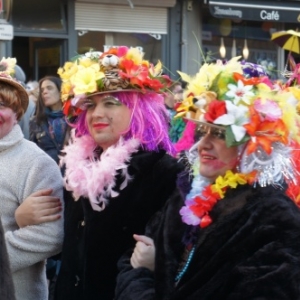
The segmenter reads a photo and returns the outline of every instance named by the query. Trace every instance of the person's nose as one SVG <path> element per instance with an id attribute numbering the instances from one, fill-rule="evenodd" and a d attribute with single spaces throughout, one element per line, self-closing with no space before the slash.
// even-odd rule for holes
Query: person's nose
<path id="1" fill-rule="evenodd" d="M 46 89 L 42 91 L 42 96 L 44 96 L 48 94 L 48 91 Z"/>
<path id="2" fill-rule="evenodd" d="M 95 104 L 92 114 L 92 117 L 95 118 L 102 118 L 104 116 L 105 112 L 103 104 L 101 102 L 97 102 L 99 103 Z"/>
<path id="3" fill-rule="evenodd" d="M 200 151 L 204 149 L 210 149 L 212 148 L 211 137 L 209 132 L 205 133 L 200 139 L 198 145 L 198 151 Z"/>

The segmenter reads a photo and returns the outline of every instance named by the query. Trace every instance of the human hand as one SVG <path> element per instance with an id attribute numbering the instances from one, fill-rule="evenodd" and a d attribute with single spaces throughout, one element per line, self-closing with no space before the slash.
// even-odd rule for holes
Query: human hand
<path id="1" fill-rule="evenodd" d="M 146 236 L 133 234 L 134 238 L 137 242 L 130 260 L 131 264 L 133 268 L 144 267 L 148 268 L 152 271 L 154 271 L 155 267 L 155 248 L 154 244 L 153 239 L 150 238 Z"/>
<path id="2" fill-rule="evenodd" d="M 35 225 L 47 222 L 57 221 L 61 217 L 62 205 L 60 199 L 51 195 L 53 189 L 43 189 L 45 190 L 40 190 L 28 196 L 16 210 L 15 213 L 15 219 L 17 223 L 20 228 L 30 225 Z"/>

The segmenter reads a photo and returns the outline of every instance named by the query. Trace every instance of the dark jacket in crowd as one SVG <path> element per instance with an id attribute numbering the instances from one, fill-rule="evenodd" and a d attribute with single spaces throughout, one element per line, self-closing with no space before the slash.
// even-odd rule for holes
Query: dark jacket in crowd
<path id="1" fill-rule="evenodd" d="M 69 128 L 66 124 L 66 122 L 64 117 L 61 118 L 61 124 L 64 124 L 57 130 L 60 131 L 60 138 L 58 139 L 55 131 L 52 131 L 50 125 L 49 127 L 49 122 L 44 122 L 39 125 L 37 121 L 35 116 L 31 118 L 29 125 L 30 136 L 29 139 L 35 143 L 50 156 L 59 164 L 59 158 L 60 152 L 64 145 L 68 132 Z"/>
<path id="2" fill-rule="evenodd" d="M 83 300 L 113 300 L 117 273 L 117 262 L 124 252 L 135 245 L 133 234 L 142 234 L 149 219 L 155 212 L 161 209 L 175 188 L 177 175 L 183 168 L 178 162 L 163 151 L 157 152 L 148 152 L 140 151 L 132 155 L 127 172 L 134 178 L 120 193 L 116 198 L 110 199 L 108 204 L 104 210 L 100 212 L 93 210 L 87 198 L 81 198 L 75 202 L 70 195 L 66 195 L 65 218 L 65 238 L 62 253 L 62 263 L 56 286 L 56 300 L 78 299 Z M 121 184 L 117 177 L 116 185 Z"/>
<path id="3" fill-rule="evenodd" d="M 225 198 L 218 202 L 210 213 L 214 223 L 205 228 L 188 226 L 181 221 L 179 210 L 185 204 L 183 200 L 189 189 L 187 184 L 183 184 L 170 198 L 163 212 L 158 214 L 147 227 L 147 234 L 154 238 L 156 249 L 155 271 L 153 272 L 145 268 L 132 269 L 129 259 L 132 253 L 123 256 L 118 265 L 121 272 L 118 277 L 115 300 L 160 300 L 164 299 L 175 300 L 220 300 L 266 299 L 279 300 L 296 300 L 300 298 L 300 210 L 285 194 L 283 190 L 270 186 L 263 188 L 254 188 L 250 186 L 240 186 L 227 192 Z M 180 281 L 175 284 L 175 278 L 178 272 L 185 246 L 184 242 L 193 232 L 196 237 L 195 242 L 196 250 L 188 267 Z"/>

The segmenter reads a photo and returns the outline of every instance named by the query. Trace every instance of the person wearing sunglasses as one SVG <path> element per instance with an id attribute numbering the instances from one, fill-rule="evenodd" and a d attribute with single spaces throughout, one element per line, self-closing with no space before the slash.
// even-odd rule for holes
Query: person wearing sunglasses
<path id="1" fill-rule="evenodd" d="M 191 165 L 190 171 L 179 176 L 176 190 L 168 200 L 164 208 L 148 223 L 144 235 L 135 235 L 137 242 L 133 251 L 123 256 L 118 262 L 119 271 L 115 300 L 155 299 L 184 300 L 201 299 L 299 299 L 300 259 L 299 161 L 299 124 L 300 118 L 296 110 L 297 99 L 287 86 L 272 83 L 265 74 L 260 66 L 239 62 L 236 57 L 226 63 L 204 64 L 195 77 L 190 77 L 182 104 L 177 110 L 180 115 L 196 124 L 194 133 L 195 143 L 187 154 Z M 197 102 L 207 93 L 211 94 L 210 101 L 197 106 Z"/>

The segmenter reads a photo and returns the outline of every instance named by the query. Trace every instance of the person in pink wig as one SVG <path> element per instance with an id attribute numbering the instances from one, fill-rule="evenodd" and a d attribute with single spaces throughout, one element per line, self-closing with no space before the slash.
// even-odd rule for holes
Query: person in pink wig
<path id="1" fill-rule="evenodd" d="M 72 62 L 67 62 L 57 71 L 62 80 L 61 96 L 64 103 L 63 110 L 73 128 L 69 144 L 64 148 L 60 163 L 64 170 L 64 179 L 66 191 L 65 202 L 65 235 L 63 249 L 61 255 L 61 266 L 56 285 L 55 299 L 103 299 L 113 299 L 117 273 L 117 262 L 123 253 L 134 247 L 135 241 L 132 234 L 141 234 L 151 216 L 163 206 L 166 200 L 175 188 L 177 175 L 184 168 L 169 154 L 174 154 L 174 149 L 168 135 L 168 116 L 164 103 L 164 94 L 172 82 L 167 75 L 162 75 L 162 66 L 159 61 L 156 66 L 143 59 L 143 53 L 137 48 L 122 47 L 108 49 L 106 53 L 90 52 L 78 57 Z"/>

